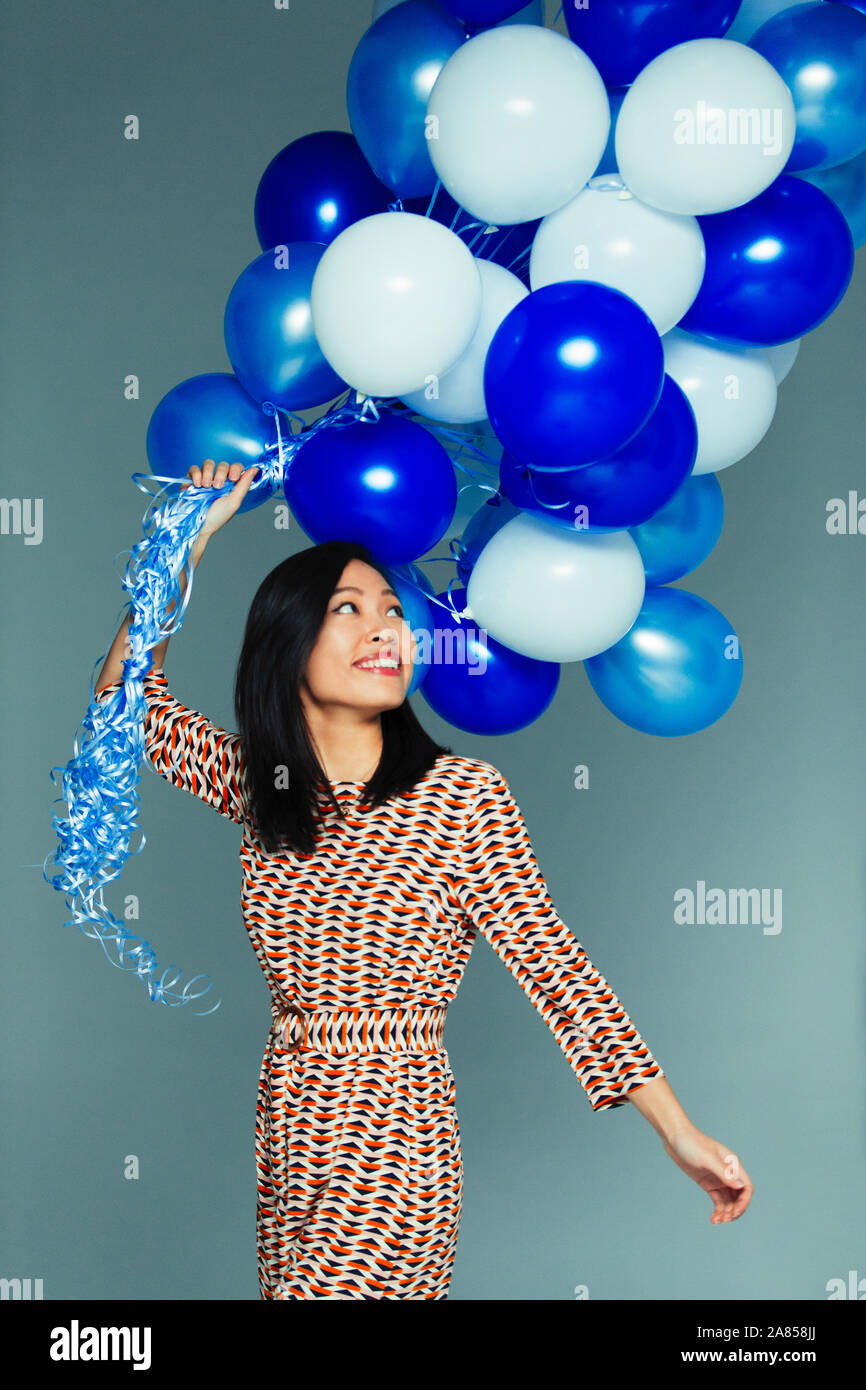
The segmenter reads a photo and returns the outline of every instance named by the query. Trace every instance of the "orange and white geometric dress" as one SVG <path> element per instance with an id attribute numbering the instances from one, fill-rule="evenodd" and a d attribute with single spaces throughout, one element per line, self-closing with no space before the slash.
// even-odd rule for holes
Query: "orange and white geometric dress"
<path id="1" fill-rule="evenodd" d="M 259 1078 L 255 1143 L 258 1271 L 261 1299 L 448 1299 L 463 1198 L 463 1170 L 453 1074 L 442 1039 L 447 1007 L 456 995 L 479 930 L 546 1021 L 596 1111 L 624 1104 L 630 1091 L 663 1074 L 617 997 L 555 912 L 523 819 L 503 776 L 487 761 L 443 754 L 413 789 L 374 809 L 361 804 L 362 783 L 332 783 L 343 816 L 318 792 L 322 817 L 314 854 L 267 853 L 255 837 L 248 817 L 242 741 L 171 696 L 161 667 L 145 676 L 147 756 L 156 772 L 243 827 L 241 913 L 270 989 L 272 1020 Z"/>

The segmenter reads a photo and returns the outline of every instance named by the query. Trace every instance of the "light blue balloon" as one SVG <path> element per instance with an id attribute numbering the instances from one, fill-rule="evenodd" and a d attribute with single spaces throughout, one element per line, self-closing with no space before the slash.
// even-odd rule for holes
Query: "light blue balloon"
<path id="1" fill-rule="evenodd" d="M 749 46 L 771 63 L 791 91 L 796 111 L 796 137 L 783 172 L 829 168 L 850 160 L 866 148 L 866 16 L 845 5 L 815 0 L 786 9 L 763 24 L 750 39 Z"/>
<path id="2" fill-rule="evenodd" d="M 266 251 L 244 269 L 231 290 L 224 314 L 224 338 L 228 355 L 241 386 L 258 402 L 268 401 L 287 410 L 301 410 L 329 402 L 342 393 L 346 385 L 323 356 L 313 329 L 310 295 L 313 277 L 326 247 L 316 242 L 299 241 Z"/>
<path id="3" fill-rule="evenodd" d="M 682 589 L 654 586 L 648 588 L 639 615 L 625 636 L 607 650 L 583 662 L 591 686 L 604 705 L 621 721 L 639 731 L 667 737 L 686 735 L 706 729 L 723 716 L 735 700 L 742 682 L 742 658 L 738 637 L 721 611 L 699 596 Z"/>
<path id="4" fill-rule="evenodd" d="M 797 175 L 816 186 L 836 203 L 846 220 L 851 231 L 854 247 L 858 248 L 866 244 L 866 149 L 861 154 L 842 164 L 827 169 L 804 171 Z"/>
<path id="5" fill-rule="evenodd" d="M 628 529 L 640 552 L 644 565 L 647 586 L 661 585 L 682 577 L 697 568 L 712 551 L 721 533 L 724 517 L 724 497 L 715 473 L 688 476 L 670 500 L 642 524 Z"/>
<path id="6" fill-rule="evenodd" d="M 260 467 L 238 511 L 251 511 L 273 496 L 281 482 L 268 462 L 277 440 L 275 418 L 248 394 L 232 373 L 204 373 L 184 380 L 163 396 L 152 413 L 147 430 L 145 447 L 152 474 L 184 479 L 192 465 L 201 467 L 205 461 L 241 463 L 245 469 L 255 464 Z"/>
<path id="7" fill-rule="evenodd" d="M 428 97 L 443 65 L 466 40 L 464 26 L 431 0 L 405 0 L 377 18 L 363 34 L 353 54 L 347 78 L 346 101 L 351 130 L 374 174 L 398 196 L 411 197 L 432 193 L 438 179 L 430 157 L 425 120 Z"/>

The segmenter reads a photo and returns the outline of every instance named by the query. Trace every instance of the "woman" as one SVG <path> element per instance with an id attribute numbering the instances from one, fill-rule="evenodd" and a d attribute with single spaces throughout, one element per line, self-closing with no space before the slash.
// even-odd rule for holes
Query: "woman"
<path id="1" fill-rule="evenodd" d="M 264 578 L 249 613 L 234 690 L 239 733 L 227 733 L 171 696 L 162 667 L 169 639 L 154 648 L 146 685 L 146 752 L 157 772 L 242 826 L 242 915 L 271 992 L 272 1024 L 260 1074 L 256 1129 L 257 1229 L 260 1293 L 262 1299 L 341 1298 L 447 1299 L 462 1206 L 463 1176 L 454 1081 L 442 1036 L 447 1005 L 454 998 L 479 929 L 521 985 L 555 1036 L 595 1111 L 632 1103 L 659 1133 L 666 1153 L 713 1198 L 712 1223 L 735 1220 L 747 1207 L 754 1189 L 734 1154 L 693 1126 L 619 1000 L 555 912 L 519 810 L 502 775 L 490 763 L 453 754 L 426 735 L 405 697 L 412 670 L 413 640 L 394 589 L 363 546 L 333 541 L 290 557 Z M 208 460 L 188 471 L 192 486 L 234 488 L 212 505 L 191 553 L 195 567 L 211 536 L 235 514 L 257 470 Z M 123 623 L 95 687 L 100 697 L 121 682 L 129 635 Z"/>

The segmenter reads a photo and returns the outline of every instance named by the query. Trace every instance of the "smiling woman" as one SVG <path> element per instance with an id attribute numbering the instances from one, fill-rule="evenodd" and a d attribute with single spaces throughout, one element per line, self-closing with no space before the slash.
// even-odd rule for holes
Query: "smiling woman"
<path id="1" fill-rule="evenodd" d="M 729 1150 L 693 1127 L 622 1004 L 557 913 L 534 853 L 525 822 L 504 777 L 488 762 L 453 754 L 426 734 L 405 698 L 413 662 L 412 636 L 388 578 L 363 546 L 332 540 L 289 557 L 266 576 L 251 604 L 236 678 L 235 703 L 240 733 L 227 732 L 171 695 L 161 665 L 168 639 L 152 651 L 153 665 L 144 681 L 146 753 L 155 771 L 243 827 L 241 904 L 245 926 L 269 987 L 272 1022 L 259 1076 L 255 1143 L 260 1298 L 447 1299 L 463 1202 L 463 1170 L 455 1085 L 442 1030 L 480 930 L 546 1022 L 595 1111 L 633 1102 L 660 1134 L 670 1157 L 712 1195 L 717 1221 L 734 1220 L 750 1201 L 751 1183 L 728 1177 Z M 198 549 L 236 511 L 250 481 L 234 464 L 236 487 L 212 506 Z M 96 688 L 100 701 L 120 686 L 121 628 Z M 230 469 L 212 462 L 189 471 L 196 485 L 221 487 Z"/>

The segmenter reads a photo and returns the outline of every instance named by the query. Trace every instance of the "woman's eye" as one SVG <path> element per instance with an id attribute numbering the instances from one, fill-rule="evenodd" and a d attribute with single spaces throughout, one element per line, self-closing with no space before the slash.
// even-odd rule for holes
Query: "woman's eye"
<path id="1" fill-rule="evenodd" d="M 357 606 L 354 601 L 344 600 L 331 611 L 338 612 L 347 605 L 357 611 Z M 400 618 L 403 620 L 405 616 L 401 605 L 396 603 L 389 606 L 389 613 L 392 609 L 396 609 Z"/>

